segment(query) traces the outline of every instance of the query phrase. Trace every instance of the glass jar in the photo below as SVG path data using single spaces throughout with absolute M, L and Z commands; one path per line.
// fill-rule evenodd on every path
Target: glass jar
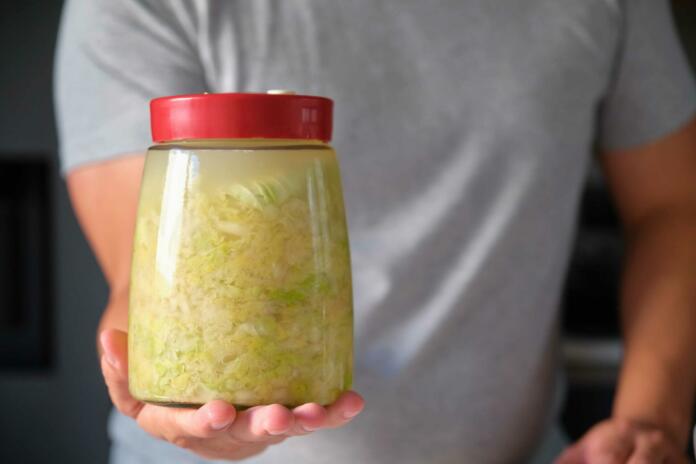
M 219 398 L 240 407 L 277 403 L 291 407 L 308 402 L 329 404 L 352 385 L 352 298 L 349 248 L 339 171 L 334 150 L 327 143 L 330 138 L 332 102 L 326 98 L 290 95 L 246 94 L 203 94 L 155 99 L 151 104 L 152 130 L 156 144 L 148 150 L 141 188 L 135 237 L 130 289 L 129 326 L 129 385 L 132 396 L 147 402 L 173 406 L 194 406 Z

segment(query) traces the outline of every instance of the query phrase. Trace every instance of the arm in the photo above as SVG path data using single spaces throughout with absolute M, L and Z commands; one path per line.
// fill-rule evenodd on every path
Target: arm
M 625 227 L 629 245 L 622 296 L 622 323 L 625 341 L 625 357 L 614 408 L 614 415 L 656 426 L 662 429 L 684 449 L 690 428 L 696 388 L 696 280 L 696 120 L 679 132 L 658 142 L 628 153 L 610 154 L 604 157 L 604 166 Z
M 363 407 L 362 397 L 352 392 L 345 393 L 331 406 L 324 408 L 314 403 L 302 405 L 291 411 L 279 405 L 262 406 L 238 412 L 230 405 L 222 401 L 213 401 L 198 409 L 176 409 L 143 404 L 129 395 L 127 373 L 127 315 L 131 252 L 139 188 L 143 165 L 143 155 L 134 154 L 109 161 L 80 167 L 69 174 L 67 181 L 71 199 L 77 216 L 107 280 L 110 290 L 109 301 L 99 325 L 99 338 L 102 352 L 101 365 L 112 401 L 121 412 L 135 419 L 141 427 L 154 436 L 191 450 L 204 457 L 219 459 L 242 459 L 259 453 L 271 444 L 278 443 L 290 436 L 302 435 L 317 429 L 339 427 L 349 422 Z
M 616 463 L 661 462 L 685 462 L 683 455 L 689 435 L 696 389 L 696 215 L 696 119 L 676 133 L 643 147 L 606 154 L 602 157 L 602 163 L 625 229 L 628 245 L 623 285 L 621 311 L 625 353 L 611 419 L 597 426 L 564 455 L 568 463 L 593 462 L 599 456 L 613 456 Z
M 143 154 L 133 154 L 96 165 L 89 165 L 73 171 L 68 175 L 67 184 L 73 207 L 82 228 L 104 274 L 110 290 L 108 303 L 100 321 L 98 333 L 109 328 L 127 332 L 127 305 L 131 255 L 139 188 L 144 162 Z

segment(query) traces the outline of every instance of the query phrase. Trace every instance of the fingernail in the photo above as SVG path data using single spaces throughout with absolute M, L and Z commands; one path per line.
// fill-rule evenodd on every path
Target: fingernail
M 210 427 L 214 430 L 221 430 L 227 427 L 231 424 L 232 420 L 231 418 L 223 419 L 218 419 L 214 418 L 212 413 L 213 412 L 209 411 L 208 416 L 210 420 Z
M 322 427 L 315 427 L 307 425 L 301 425 L 302 429 L 307 432 L 312 432 L 320 429 Z
M 270 436 L 271 435 L 275 435 L 273 436 L 281 435 L 287 432 L 287 429 L 278 431 L 278 430 L 273 431 L 268 427 L 267 423 L 264 423 L 264 428 Z
M 343 415 L 345 419 L 350 419 L 358 415 L 361 411 L 362 410 L 356 410 L 358 411 L 353 411 L 344 413 Z
M 210 425 L 213 430 L 221 430 L 229 426 L 231 422 L 232 421 L 226 420 L 225 421 L 217 422 L 211 421 Z

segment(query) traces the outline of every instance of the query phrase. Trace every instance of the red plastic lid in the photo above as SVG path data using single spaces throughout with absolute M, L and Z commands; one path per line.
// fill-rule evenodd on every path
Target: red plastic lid
M 160 142 L 191 139 L 261 138 L 310 139 L 327 142 L 331 139 L 333 100 L 324 97 L 269 93 L 221 93 L 219 94 L 195 94 L 164 97 L 153 99 L 150 103 L 151 127 L 153 142 Z

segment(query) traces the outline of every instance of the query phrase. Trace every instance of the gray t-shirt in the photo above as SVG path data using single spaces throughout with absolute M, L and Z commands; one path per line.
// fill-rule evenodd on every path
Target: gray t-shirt
M 354 264 L 356 333 L 355 387 L 368 400 L 365 412 L 348 427 L 288 440 L 249 463 L 514 463 L 526 461 L 554 418 L 559 295 L 575 226 L 579 194 L 595 144 L 608 151 L 643 145 L 680 127 L 695 113 L 696 101 L 693 82 L 676 39 L 666 0 L 531 0 L 521 1 L 459 0 L 353 0 L 325 2 L 302 0 L 68 0 L 57 56 L 57 101 L 64 171 L 124 153 L 144 150 L 149 144 L 148 100 L 154 96 L 196 92 L 263 91 L 277 87 L 332 97 L 336 103 L 334 146 L 338 149 L 344 181 Z M 151 438 L 118 414 L 110 427 L 113 440 L 144 462 L 200 462 L 187 452 Z

